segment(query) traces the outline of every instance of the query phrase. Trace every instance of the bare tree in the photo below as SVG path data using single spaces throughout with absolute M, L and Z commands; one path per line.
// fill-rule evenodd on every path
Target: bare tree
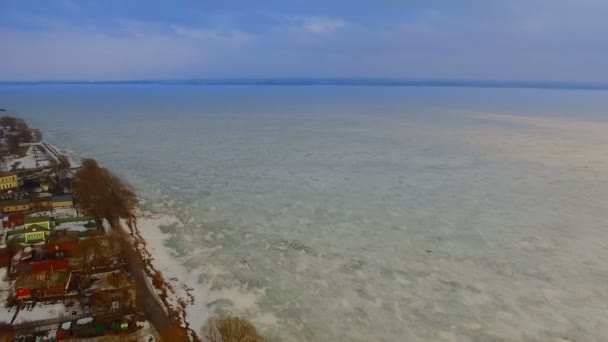
M 84 159 L 82 163 L 82 168 L 76 172 L 72 190 L 78 201 L 78 205 L 87 213 L 106 219 L 113 225 L 117 223 L 120 218 L 129 219 L 133 219 L 135 215 L 134 211 L 138 202 L 137 198 L 133 191 L 118 178 L 106 169 L 99 166 L 95 160 L 91 159 Z
M 106 234 L 85 239 L 79 241 L 75 248 L 75 255 L 82 259 L 82 284 L 87 285 L 92 275 L 96 273 L 96 269 L 113 266 L 120 259 L 122 250 L 121 246 L 122 246 L 116 233 L 114 232 L 110 232 Z
M 201 338 L 203 342 L 261 342 L 263 339 L 253 324 L 247 320 L 236 317 L 225 317 L 221 318 L 215 317 L 209 319 L 203 328 L 201 334 Z

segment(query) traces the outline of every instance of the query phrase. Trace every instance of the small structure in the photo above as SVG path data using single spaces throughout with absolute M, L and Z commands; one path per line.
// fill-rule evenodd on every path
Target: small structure
M 73 205 L 73 200 L 72 196 L 66 195 L 62 196 L 56 196 L 52 197 L 52 208 L 72 207 Z
M 16 188 L 20 187 L 19 186 L 19 182 L 18 178 L 16 174 L 4 174 L 0 175 L 0 190 L 6 190 Z

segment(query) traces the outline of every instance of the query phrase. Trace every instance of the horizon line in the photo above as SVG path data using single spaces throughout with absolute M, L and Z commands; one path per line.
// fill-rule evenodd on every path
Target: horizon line
M 362 86 L 421 87 L 469 87 L 492 88 L 521 88 L 554 89 L 595 90 L 608 90 L 608 82 L 555 81 L 531 81 L 452 79 L 402 78 L 382 78 L 366 77 L 332 78 L 290 77 L 280 78 L 225 78 L 191 79 L 154 79 L 146 80 L 142 79 L 124 80 L 44 80 L 30 81 L 0 80 L 0 85 L 122 85 L 199 85 L 204 86 L 239 85 L 262 86 Z

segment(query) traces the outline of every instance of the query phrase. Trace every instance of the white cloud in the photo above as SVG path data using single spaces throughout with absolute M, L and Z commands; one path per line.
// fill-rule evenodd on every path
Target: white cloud
M 211 29 L 202 29 L 178 25 L 173 25 L 172 28 L 175 34 L 179 36 L 191 39 L 203 41 L 208 41 L 227 44 L 235 46 L 244 44 L 252 40 L 252 36 L 244 33 L 238 30 L 231 30 L 223 31 Z
M 517 15 L 518 25 L 508 25 L 506 19 L 498 25 L 492 25 L 492 20 L 486 19 L 481 26 L 448 14 L 427 11 L 408 19 L 383 22 L 360 22 L 353 18 L 347 21 L 337 17 L 265 15 L 264 25 L 247 23 L 245 19 L 207 20 L 204 25 L 141 21 L 118 18 L 99 24 L 68 23 L 50 18 L 31 18 L 37 23 L 30 29 L 0 27 L 2 50 L 0 54 L 0 80 L 62 79 L 141 79 L 239 77 L 280 77 L 299 76 L 322 77 L 354 77 L 358 76 L 538 80 L 574 80 L 605 81 L 605 75 L 597 70 L 608 70 L 608 62 L 605 58 L 607 46 L 595 32 L 605 31 L 605 24 L 595 24 L 592 29 L 585 25 L 574 23 L 567 30 L 556 24 L 555 14 L 543 17 L 542 25 L 530 20 L 532 27 L 521 25 L 524 16 Z
M 303 19 L 302 27 L 307 31 L 315 33 L 324 33 L 337 31 L 345 26 L 346 22 L 340 19 L 336 19 L 319 17 L 308 17 Z

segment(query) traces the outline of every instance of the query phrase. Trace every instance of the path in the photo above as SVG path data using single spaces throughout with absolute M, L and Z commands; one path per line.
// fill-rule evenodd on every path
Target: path
M 124 260 L 125 260 L 127 270 L 132 274 L 136 284 L 138 293 L 141 297 L 144 308 L 149 320 L 162 337 L 170 337 L 170 341 L 189 341 L 186 330 L 177 325 L 176 327 L 177 322 L 169 317 L 163 304 L 157 300 L 158 296 L 149 282 L 143 270 L 144 265 L 141 264 L 141 259 L 138 253 L 130 242 L 131 238 L 122 226 L 117 226 L 116 231 L 120 234 Z

